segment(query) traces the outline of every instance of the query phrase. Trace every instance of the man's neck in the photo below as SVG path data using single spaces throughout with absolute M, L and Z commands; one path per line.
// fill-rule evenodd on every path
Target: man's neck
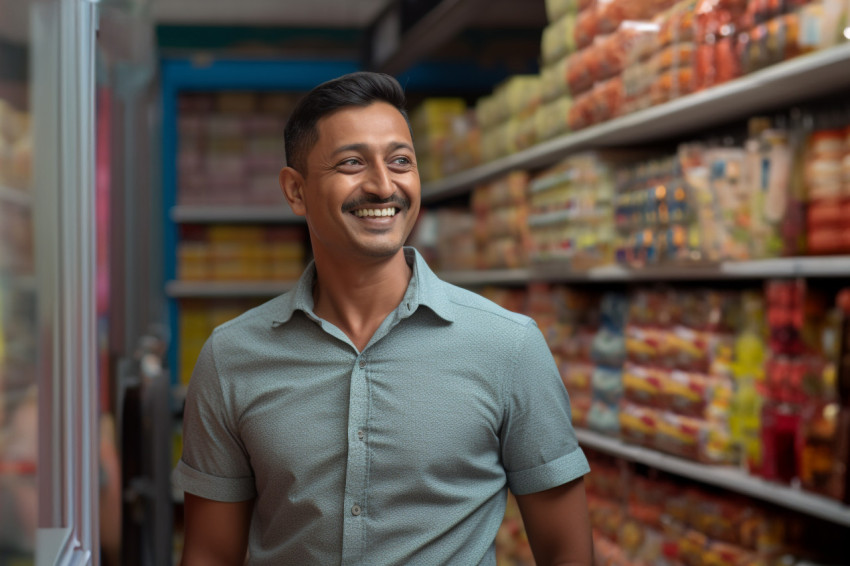
M 363 350 L 375 332 L 388 315 L 396 308 L 403 298 L 412 275 L 412 269 L 407 263 L 403 251 L 388 259 L 371 262 L 326 260 L 316 257 L 316 282 L 313 290 L 314 312 L 320 317 L 335 325 L 346 334 L 359 351 Z

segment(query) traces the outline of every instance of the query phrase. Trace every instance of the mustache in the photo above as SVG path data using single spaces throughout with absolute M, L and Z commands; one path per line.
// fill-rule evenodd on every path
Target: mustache
M 404 211 L 408 210 L 411 204 L 410 200 L 400 193 L 395 193 L 389 197 L 383 199 L 373 195 L 363 195 L 346 202 L 342 206 L 343 212 L 350 212 L 356 208 L 369 204 L 378 205 L 383 205 L 392 204 Z

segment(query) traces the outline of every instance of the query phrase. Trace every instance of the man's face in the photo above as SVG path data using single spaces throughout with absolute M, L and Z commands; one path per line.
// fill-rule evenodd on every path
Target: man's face
M 406 122 L 398 110 L 386 103 L 377 102 L 365 107 L 346 107 L 323 118 L 317 123 L 318 140 L 307 156 L 302 197 L 316 255 L 324 252 L 334 256 L 379 258 L 391 256 L 398 252 L 414 226 L 420 208 L 420 183 L 411 136 Z

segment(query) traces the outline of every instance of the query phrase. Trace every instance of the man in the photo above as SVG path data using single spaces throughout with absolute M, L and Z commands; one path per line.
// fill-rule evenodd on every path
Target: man
M 504 513 L 507 486 L 515 493 L 538 564 L 591 564 L 591 537 L 582 477 L 590 469 L 570 426 L 569 401 L 541 332 L 530 318 L 501 309 L 478 295 L 439 281 L 415 250 L 403 247 L 419 213 L 420 185 L 403 91 L 391 76 L 357 72 L 320 85 L 299 102 L 284 130 L 288 165 L 280 174 L 281 188 L 294 213 L 306 217 L 314 259 L 293 290 L 217 328 L 202 350 L 189 387 L 184 419 L 184 450 L 175 479 L 186 492 L 183 566 L 243 563 L 247 550 L 250 564 L 495 565 L 494 538 Z

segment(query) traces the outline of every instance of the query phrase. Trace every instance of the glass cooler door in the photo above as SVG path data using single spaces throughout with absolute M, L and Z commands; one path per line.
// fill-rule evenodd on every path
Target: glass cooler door
M 0 566 L 32 564 L 98 564 L 97 507 L 97 399 L 94 310 L 94 233 L 93 52 L 97 5 L 92 0 L 0 0 Z

